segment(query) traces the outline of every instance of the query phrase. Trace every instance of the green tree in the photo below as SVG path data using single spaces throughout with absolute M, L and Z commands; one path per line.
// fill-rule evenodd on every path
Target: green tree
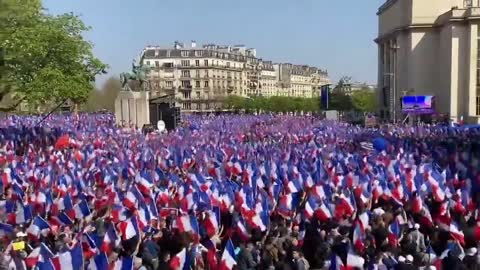
M 224 108 L 229 109 L 245 109 L 247 99 L 239 96 L 237 96 L 231 95 L 233 96 L 228 96 L 224 102 Z
M 96 111 L 102 110 L 106 110 L 114 113 L 115 107 L 115 100 L 119 93 L 122 89 L 121 85 L 120 80 L 114 77 L 110 77 L 103 85 L 101 89 L 97 89 L 91 92 L 89 97 L 83 107 L 83 110 L 91 112 Z
M 23 100 L 31 106 L 43 106 L 63 100 L 69 100 L 75 104 L 85 103 L 94 87 L 95 76 L 105 72 L 107 66 L 94 56 L 92 52 L 92 44 L 83 39 L 83 33 L 89 29 L 75 14 L 65 14 L 56 16 L 45 14 L 39 0 L 2 0 L 0 7 L 0 24 L 1 34 L 0 45 L 5 55 L 5 62 L 0 75 L 0 100 L 9 95 L 16 101 L 12 106 L 0 108 L 5 111 L 14 110 Z
M 272 112 L 289 112 L 298 111 L 311 112 L 318 111 L 319 107 L 319 100 L 316 98 L 297 98 L 276 96 L 267 98 L 268 97 L 251 97 L 247 98 L 236 96 L 230 96 L 226 98 L 224 104 L 224 108 L 229 109 L 241 109 L 246 110 L 251 112 L 255 111 Z
M 115 108 L 115 99 L 117 98 L 118 94 L 122 89 L 121 83 L 120 80 L 114 77 L 110 77 L 104 84 L 100 92 L 101 92 L 101 98 L 100 102 L 103 106 L 102 110 L 103 109 L 113 112 Z
M 329 110 L 348 111 L 353 109 L 353 105 L 350 96 L 347 95 L 340 91 L 337 91 L 330 93 L 329 100 Z
M 377 99 L 374 91 L 371 90 L 367 88 L 363 88 L 362 90 L 356 91 L 352 94 L 352 102 L 355 109 L 362 112 L 373 112 L 376 110 L 377 106 Z

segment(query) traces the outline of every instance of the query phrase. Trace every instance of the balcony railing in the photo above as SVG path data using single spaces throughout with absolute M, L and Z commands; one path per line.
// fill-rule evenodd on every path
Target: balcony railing
M 190 85 L 188 86 L 180 86 L 179 89 L 181 91 L 192 91 L 192 86 Z

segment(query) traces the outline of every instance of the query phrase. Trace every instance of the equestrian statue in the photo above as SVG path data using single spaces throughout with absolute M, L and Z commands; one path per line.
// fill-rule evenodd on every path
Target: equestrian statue
M 122 89 L 125 91 L 132 91 L 132 88 L 130 86 L 129 82 L 132 81 L 139 81 L 140 91 L 148 91 L 148 83 L 147 76 L 151 69 L 146 65 L 144 65 L 143 60 L 143 52 L 140 58 L 139 63 L 137 66 L 135 58 L 132 63 L 132 70 L 131 72 L 121 73 L 120 76 L 120 80 L 122 85 Z

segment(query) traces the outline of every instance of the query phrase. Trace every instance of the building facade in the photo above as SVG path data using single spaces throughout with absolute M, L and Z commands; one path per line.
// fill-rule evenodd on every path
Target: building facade
M 378 48 L 378 95 L 381 108 L 380 114 L 385 118 L 398 120 L 402 117 L 400 100 L 403 95 L 433 95 L 436 99 L 436 108 L 438 113 L 447 114 L 455 121 L 463 117 L 465 121 L 473 123 L 480 123 L 480 15 L 480 0 L 388 0 L 378 9 L 379 27 L 377 40 Z
M 209 44 L 198 47 L 194 41 L 187 46 L 176 41 L 172 48 L 153 46 L 147 46 L 142 53 L 142 63 L 152 68 L 149 74 L 149 85 L 152 96 L 172 96 L 180 107 L 186 111 L 207 111 L 221 109 L 225 98 L 231 95 L 247 97 L 262 96 L 266 97 L 277 96 L 308 97 L 319 96 L 320 86 L 329 83 L 328 72 L 316 68 L 287 64 L 289 68 L 283 70 L 291 84 L 281 84 L 281 72 L 283 64 L 277 64 L 257 58 L 256 50 L 241 45 L 233 46 L 221 46 Z

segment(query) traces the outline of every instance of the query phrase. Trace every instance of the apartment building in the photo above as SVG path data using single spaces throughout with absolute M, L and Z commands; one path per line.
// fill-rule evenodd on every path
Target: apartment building
M 279 80 L 279 92 L 286 96 L 311 98 L 320 96 L 320 87 L 330 83 L 329 77 L 327 72 L 314 67 L 312 67 L 305 65 L 295 65 L 288 63 L 284 64 L 279 64 L 278 68 Z
M 274 64 L 270 61 L 263 61 L 261 64 L 260 79 L 259 84 L 260 94 L 265 97 L 279 96 L 281 95 L 278 90 L 279 89 L 278 84 L 278 74 L 277 70 L 275 70 Z
M 173 47 L 147 46 L 142 52 L 142 64 L 152 67 L 149 76 L 149 86 L 152 97 L 169 95 L 174 97 L 177 105 L 186 111 L 208 111 L 222 108 L 224 99 L 230 95 L 245 96 L 243 97 L 263 96 L 267 97 L 276 96 L 311 97 L 319 95 L 321 85 L 328 83 L 328 72 L 306 66 L 297 66 L 289 64 L 289 70 L 284 69 L 286 78 L 290 83 L 285 85 L 280 82 L 283 64 L 275 64 L 270 61 L 264 61 L 256 56 L 256 50 L 243 45 L 223 46 L 212 44 L 197 46 L 196 42 L 193 41 L 187 45 L 176 41 Z

